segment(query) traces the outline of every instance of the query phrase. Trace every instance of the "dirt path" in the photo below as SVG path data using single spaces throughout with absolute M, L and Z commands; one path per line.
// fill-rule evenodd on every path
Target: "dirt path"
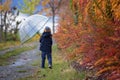
M 16 61 L 14 62 L 12 62 L 12 64 L 5 66 L 0 66 L 0 80 L 17 80 L 24 77 L 32 75 L 39 67 L 40 69 L 40 66 L 39 65 L 35 65 L 34 67 L 33 62 L 38 61 L 40 62 L 40 52 L 38 48 L 39 48 L 39 47 L 39 43 L 33 45 L 37 45 L 38 47 L 35 49 L 28 51 L 26 51 L 15 57 L 16 59 Z
M 22 44 L 18 46 L 13 46 L 7 49 L 0 51 L 0 55 L 2 55 L 8 52 L 12 51 L 16 49 L 21 48 L 26 46 L 27 47 L 32 47 L 32 46 L 37 44 L 37 42 L 34 42 L 30 43 Z

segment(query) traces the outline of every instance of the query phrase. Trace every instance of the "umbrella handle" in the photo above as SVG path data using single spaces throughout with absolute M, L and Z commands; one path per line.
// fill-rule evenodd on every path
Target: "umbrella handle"
M 39 33 L 39 32 L 36 33 L 40 36 L 41 36 Z

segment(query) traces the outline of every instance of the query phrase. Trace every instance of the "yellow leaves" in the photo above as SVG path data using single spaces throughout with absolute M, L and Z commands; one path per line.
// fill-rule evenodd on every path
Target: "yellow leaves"
M 113 65 L 119 64 L 119 61 L 113 60 L 115 61 L 110 61 L 106 62 L 106 65 L 110 65 L 108 66 Z
M 117 64 L 119 64 L 119 61 L 114 57 L 108 57 L 110 58 L 106 57 L 107 58 L 103 57 L 102 58 L 97 60 L 94 64 L 95 67 L 99 66 L 100 67 L 104 65 L 105 66 L 111 66 Z
M 26 13 L 31 15 L 32 13 L 33 15 L 36 9 L 36 6 L 39 5 L 40 1 L 41 0 L 23 0 L 24 5 L 22 4 L 18 4 L 22 7 L 21 8 L 19 11 L 23 13 Z
M 118 69 L 118 67 L 113 66 L 111 67 L 106 67 L 97 72 L 96 75 L 98 76 L 103 73 L 105 72 L 112 71 L 116 69 Z
M 118 8 L 115 10 L 114 9 L 115 13 L 115 17 L 120 20 L 120 7 Z
M 68 32 L 68 30 L 64 28 L 63 27 L 63 32 L 66 33 Z
M 42 5 L 45 6 L 51 1 L 49 0 L 44 0 L 43 2 L 42 0 Z
M 115 16 L 114 17 L 118 19 L 120 19 L 120 7 L 119 0 L 111 0 L 112 6 L 112 10 Z
M 70 23 L 70 29 L 69 28 L 68 30 L 69 26 L 67 26 L 68 19 L 72 19 L 71 18 L 65 19 L 67 15 L 65 14 L 64 19 L 62 19 L 67 21 L 65 22 L 61 21 L 61 25 L 62 29 L 61 33 L 57 33 L 57 34 L 61 34 L 56 38 L 61 38 L 60 40 L 61 42 L 59 43 L 63 45 L 62 46 L 70 44 L 74 44 L 76 45 L 76 46 L 73 51 L 72 51 L 68 53 L 72 53 L 72 55 L 70 55 L 70 58 L 73 58 L 81 64 L 83 64 L 87 65 L 86 63 L 94 64 L 94 66 L 93 66 L 97 71 L 96 75 L 106 74 L 105 75 L 104 79 L 105 78 L 109 76 L 107 75 L 109 71 L 116 71 L 117 68 L 119 68 L 120 62 L 119 63 L 120 57 L 119 58 L 120 54 L 120 43 L 119 45 L 120 37 L 119 33 L 120 29 L 118 24 L 118 26 L 114 25 L 114 19 L 119 17 L 120 10 L 118 3 L 117 2 L 120 0 L 109 0 L 115 3 L 111 5 L 113 12 L 111 12 L 111 8 L 109 7 L 108 6 L 107 0 L 93 0 L 97 2 L 97 4 L 96 5 L 94 1 L 92 4 L 91 0 L 85 7 L 84 10 L 79 10 L 83 13 L 85 14 L 81 15 L 84 21 L 79 21 L 80 24 L 76 25 L 78 26 L 71 25 L 73 23 Z M 72 0 L 75 5 L 72 6 L 73 11 L 76 11 L 75 7 L 77 4 L 78 0 L 74 0 Z M 110 15 L 106 13 L 114 13 L 112 14 L 113 18 L 113 21 L 111 21 L 107 16 Z M 92 14 L 93 11 L 92 17 L 91 14 L 90 16 L 88 10 L 90 10 Z M 84 55 L 84 56 L 81 61 L 81 54 Z M 79 0 L 80 1 L 87 1 L 85 0 Z M 63 44 L 67 42 L 70 42 L 66 44 Z M 93 9 L 89 9 L 92 7 L 93 7 Z M 72 46 L 70 45 L 67 47 Z M 105 9 L 108 8 L 108 10 Z M 69 55 L 70 54 L 66 55 L 69 56 Z M 81 14 L 80 11 L 79 13 Z M 117 5 L 115 4 L 117 3 Z M 83 4 L 82 6 L 84 6 Z M 106 6 L 107 4 L 107 8 Z M 117 11 L 118 9 L 119 11 Z M 88 20 L 89 18 L 89 22 Z M 87 24 L 86 22 L 87 20 Z M 91 24 L 90 22 L 91 20 Z M 81 5 L 80 6 L 81 8 Z M 87 14 L 89 15 L 86 15 Z
M 120 37 L 109 37 L 109 39 L 111 39 L 113 41 L 120 41 Z
M 73 3 L 79 5 L 79 0 L 73 0 Z
M 105 58 L 100 58 L 102 59 L 97 60 L 94 65 L 95 66 L 101 65 L 101 62 L 105 61 Z
M 119 66 L 120 65 L 119 60 L 114 57 L 102 57 L 102 58 L 96 61 L 94 65 L 94 67 L 96 67 L 99 69 L 97 73 L 96 72 L 96 76 L 98 76 L 104 73 L 112 72 L 118 70 L 116 69 L 120 69 Z M 98 68 L 98 67 L 99 67 L 100 68 Z
M 112 9 L 113 11 L 116 7 L 117 9 L 117 5 L 116 1 L 112 1 L 112 7 L 113 5 Z
M 120 7 L 119 0 L 110 0 L 110 2 L 109 4 L 107 0 L 93 0 L 94 2 L 93 4 L 92 1 L 90 5 L 89 3 L 88 11 L 89 10 L 91 14 L 94 13 L 94 15 L 91 15 L 97 19 L 97 20 L 101 18 L 104 19 L 109 19 L 110 21 L 111 17 L 113 19 L 119 19 L 120 21 L 120 13 L 119 15 L 120 11 Z
M 79 11 L 80 4 L 79 6 L 79 0 L 71 0 L 71 4 L 73 4 L 71 6 L 72 10 L 76 12 Z
M 6 1 L 3 5 L 3 10 L 7 11 L 11 9 L 10 8 L 11 0 L 6 0 Z
M 43 14 L 47 13 L 46 16 L 50 16 L 51 15 L 50 10 L 52 9 L 48 8 L 46 8 L 42 9 L 39 13 L 40 14 L 45 13 Z
M 39 4 L 41 0 L 31 0 L 31 4 L 38 5 L 39 5 Z
M 4 8 L 2 7 L 4 6 L 0 5 L 0 11 Z
M 80 31 L 79 34 L 81 35 L 89 33 L 87 30 L 83 30 L 85 31 Z

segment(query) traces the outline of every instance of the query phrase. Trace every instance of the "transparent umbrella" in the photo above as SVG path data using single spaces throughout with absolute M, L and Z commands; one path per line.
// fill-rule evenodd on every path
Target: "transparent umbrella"
M 26 20 L 22 22 L 19 26 L 19 33 L 21 42 L 23 43 L 31 38 L 41 29 L 42 29 L 49 20 L 50 19 L 45 16 L 37 14 L 34 15 L 30 16 L 25 19 Z

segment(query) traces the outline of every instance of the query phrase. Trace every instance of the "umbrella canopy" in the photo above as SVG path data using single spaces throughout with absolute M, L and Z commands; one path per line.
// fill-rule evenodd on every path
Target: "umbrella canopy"
M 37 14 L 30 16 L 25 19 L 26 20 L 22 22 L 19 26 L 19 33 L 21 42 L 23 43 L 33 37 L 38 31 L 44 27 L 47 22 L 48 22 L 49 18 L 48 18 L 45 16 Z

